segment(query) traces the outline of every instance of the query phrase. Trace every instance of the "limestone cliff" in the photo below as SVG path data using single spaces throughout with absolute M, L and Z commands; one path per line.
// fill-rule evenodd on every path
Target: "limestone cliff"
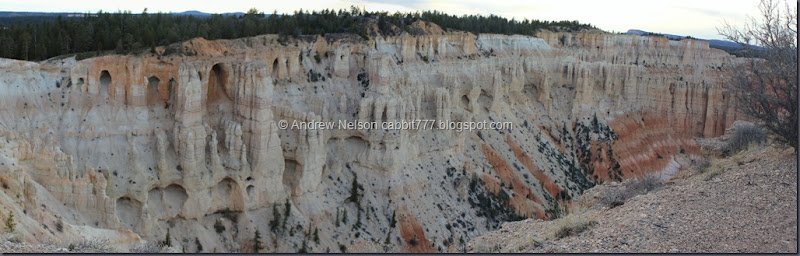
M 368 41 L 352 35 L 302 36 L 281 44 L 277 35 L 210 41 L 198 38 L 177 45 L 180 55 L 107 56 L 77 61 L 71 58 L 36 63 L 0 60 L 0 176 L 4 189 L 0 200 L 4 213 L 14 212 L 24 225 L 30 242 L 71 236 L 40 226 L 58 219 L 71 229 L 88 228 L 109 231 L 120 244 L 162 239 L 168 231 L 185 251 L 244 251 L 250 250 L 255 229 L 261 232 L 266 251 L 293 252 L 304 246 L 311 252 L 340 251 L 460 251 L 465 241 L 496 227 L 500 221 L 525 217 L 548 219 L 561 201 L 571 199 L 599 181 L 612 181 L 654 172 L 670 175 L 701 155 L 693 137 L 718 137 L 738 116 L 724 90 L 724 78 L 737 59 L 702 42 L 590 32 L 574 33 L 542 32 L 535 37 L 443 32 L 430 23 L 424 35 L 373 38 Z M 323 130 L 279 129 L 278 121 L 389 121 L 414 119 L 464 121 L 511 121 L 514 128 L 462 131 L 439 129 L 409 130 Z

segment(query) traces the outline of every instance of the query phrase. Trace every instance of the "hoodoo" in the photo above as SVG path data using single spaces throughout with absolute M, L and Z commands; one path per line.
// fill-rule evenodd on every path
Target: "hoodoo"
M 0 179 L 5 193 L 0 194 L 0 213 L 14 213 L 25 241 L 42 242 L 100 233 L 125 249 L 142 241 L 160 241 L 169 233 L 175 245 L 189 252 L 249 251 L 256 229 L 266 242 L 266 251 L 295 251 L 307 245 L 312 252 L 335 251 L 343 246 L 414 252 L 459 251 L 465 241 L 499 227 L 500 222 L 525 218 L 551 219 L 560 202 L 571 200 L 596 184 L 656 173 L 668 177 L 701 156 L 695 137 L 716 137 L 739 118 L 722 80 L 740 60 L 703 42 L 597 32 L 539 32 L 536 37 L 444 31 L 433 23 L 412 23 L 420 33 L 364 38 L 354 35 L 300 36 L 285 40 L 276 34 L 213 42 L 199 37 L 176 45 L 186 54 L 150 54 L 105 56 L 81 60 L 53 59 L 39 63 L 0 59 Z M 342 121 L 432 121 L 431 125 L 417 129 L 295 129 L 283 127 L 283 122 Z M 458 130 L 439 126 L 438 122 L 508 122 L 514 126 L 488 129 Z M 54 223 L 63 223 L 63 230 L 54 231 Z

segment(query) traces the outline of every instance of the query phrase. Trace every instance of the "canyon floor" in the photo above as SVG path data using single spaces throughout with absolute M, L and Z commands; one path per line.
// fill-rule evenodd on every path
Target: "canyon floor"
M 468 249 L 473 252 L 591 253 L 595 252 L 612 253 L 644 252 L 655 253 L 797 253 L 797 174 L 796 155 L 791 148 L 770 145 L 753 147 L 728 157 L 722 157 L 714 150 L 704 150 L 717 170 L 703 173 L 693 170 L 685 170 L 654 191 L 631 198 L 622 205 L 610 208 L 598 204 L 596 198 L 602 197 L 604 190 L 621 184 L 609 184 L 597 186 L 585 194 L 579 209 L 566 217 L 550 221 L 529 220 L 505 223 L 501 229 L 473 240 Z M 556 232 L 570 224 L 587 228 L 582 232 L 557 238 Z M 720 144 L 717 139 L 699 142 L 710 148 Z

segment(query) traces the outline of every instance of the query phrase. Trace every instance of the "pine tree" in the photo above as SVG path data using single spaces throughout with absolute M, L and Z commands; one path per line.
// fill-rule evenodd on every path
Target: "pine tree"
M 8 231 L 9 232 L 14 232 L 15 230 L 16 225 L 13 212 L 10 212 L 5 224 Z
M 259 230 L 257 229 L 255 230 L 254 239 L 254 244 L 253 248 L 255 253 L 261 252 L 259 251 L 263 249 L 263 247 L 261 241 L 261 235 Z
M 172 247 L 172 242 L 170 233 L 170 229 L 168 227 L 167 232 L 165 238 L 165 239 L 162 243 L 162 247 Z
M 350 197 L 348 197 L 348 200 L 355 203 L 358 209 L 360 210 L 360 204 L 359 185 L 357 179 L 357 175 L 354 175 L 353 182 L 352 180 L 350 193 L 351 193 Z
M 201 243 L 200 242 L 198 237 L 196 237 L 195 242 L 197 250 L 198 253 L 203 251 L 203 247 Z
M 395 227 L 397 222 L 396 217 L 396 210 L 393 210 L 393 213 L 391 219 L 390 227 L 393 228 Z
M 341 226 L 340 225 L 340 219 L 339 208 L 337 208 L 336 216 L 335 225 L 337 227 Z
M 270 226 L 272 232 L 277 232 L 279 227 L 281 217 L 277 207 L 277 204 L 273 204 L 273 219 L 269 222 L 269 226 Z
M 282 228 L 285 229 L 291 212 L 291 206 L 288 198 L 287 198 L 284 205 L 285 208 L 284 213 L 284 217 L 282 225 Z
M 307 244 L 305 239 L 304 239 L 301 246 L 300 251 L 299 249 L 298 253 L 307 253 Z
M 362 223 L 361 220 L 361 211 L 357 211 L 357 216 L 356 223 L 354 225 L 354 229 L 356 229 L 360 228 Z

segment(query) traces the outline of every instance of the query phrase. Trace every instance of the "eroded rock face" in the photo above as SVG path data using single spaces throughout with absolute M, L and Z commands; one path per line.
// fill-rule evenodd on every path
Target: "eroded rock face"
M 68 59 L 34 63 L 2 59 L 0 85 L 0 166 L 6 194 L 0 201 L 28 223 L 51 221 L 53 213 L 70 225 L 114 230 L 124 242 L 161 239 L 168 232 L 188 252 L 197 251 L 200 243 L 204 252 L 250 250 L 255 228 L 263 234 L 266 251 L 297 251 L 305 239 L 310 251 L 323 252 L 356 243 L 390 251 L 460 251 L 464 242 L 503 221 L 523 217 L 549 219 L 559 200 L 569 200 L 600 181 L 619 180 L 655 172 L 672 174 L 701 154 L 693 136 L 716 137 L 738 117 L 723 89 L 728 68 L 738 60 L 701 42 L 599 33 L 541 33 L 536 37 L 442 32 L 430 24 L 429 34 L 375 39 L 303 37 L 281 46 L 276 35 L 217 41 L 195 39 L 182 44 L 185 56 L 108 56 L 78 61 Z M 419 120 L 513 121 L 513 128 L 466 131 L 446 130 L 436 122 L 421 130 L 278 129 L 278 122 L 339 121 Z M 32 224 L 25 227 L 51 237 L 67 237 Z M 285 222 L 272 229 L 276 213 Z

